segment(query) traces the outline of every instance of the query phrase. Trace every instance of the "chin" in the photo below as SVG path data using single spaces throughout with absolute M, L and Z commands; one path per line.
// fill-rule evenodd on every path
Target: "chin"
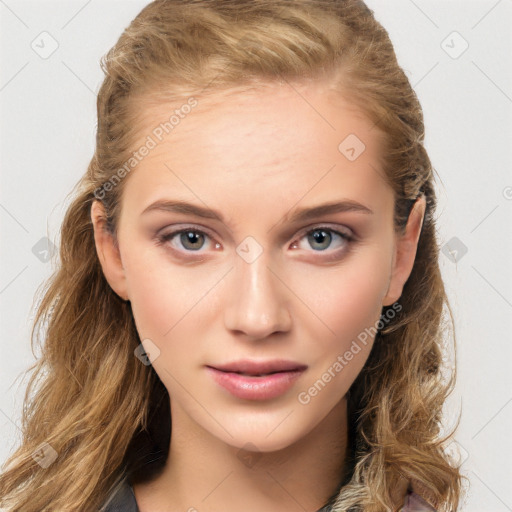
M 296 423 L 292 432 L 283 425 L 279 425 L 282 420 L 274 422 L 272 427 L 263 426 L 251 428 L 243 428 L 235 429 L 233 423 L 229 431 L 232 437 L 224 431 L 217 432 L 217 436 L 220 440 L 238 450 L 250 452 L 256 452 L 267 453 L 274 452 L 288 448 L 307 434 L 296 430 Z

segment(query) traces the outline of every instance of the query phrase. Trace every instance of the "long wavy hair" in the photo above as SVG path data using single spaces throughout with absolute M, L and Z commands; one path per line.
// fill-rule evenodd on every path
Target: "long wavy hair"
M 276 81 L 330 80 L 333 88 L 363 111 L 385 138 L 381 172 L 395 193 L 395 232 L 403 233 L 411 207 L 421 193 L 426 196 L 426 210 L 413 269 L 400 298 L 401 309 L 385 327 L 378 330 L 367 362 L 350 389 L 348 400 L 350 454 L 346 461 L 351 469 L 330 501 L 333 511 L 379 512 L 397 509 L 392 490 L 411 481 L 441 511 L 456 511 L 462 492 L 462 476 L 446 448 L 455 430 L 443 435 L 443 404 L 455 385 L 456 371 L 444 372 L 443 357 L 447 339 L 455 341 L 453 316 L 441 278 L 435 216 L 436 200 L 433 169 L 424 146 L 424 125 L 421 104 L 398 62 L 388 34 L 362 0 L 157 0 L 144 7 L 100 62 L 105 76 L 97 97 L 98 123 L 95 152 L 84 176 L 78 182 L 62 225 L 58 265 L 41 295 L 31 332 L 32 351 L 37 334 L 42 356 L 25 373 L 32 372 L 24 398 L 21 444 L 3 466 L 0 478 L 0 506 L 11 512 L 84 511 L 97 510 L 126 476 L 133 483 L 153 478 L 166 462 L 171 434 L 170 396 L 152 366 L 142 364 L 133 354 L 140 341 L 129 302 L 122 300 L 107 284 L 96 253 L 90 212 L 92 202 L 100 198 L 106 209 L 109 229 L 116 236 L 123 188 L 129 175 L 111 187 L 103 187 L 133 155 L 140 99 L 183 101 L 187 97 Z M 57 455 L 50 464 L 41 464 L 40 453 Z

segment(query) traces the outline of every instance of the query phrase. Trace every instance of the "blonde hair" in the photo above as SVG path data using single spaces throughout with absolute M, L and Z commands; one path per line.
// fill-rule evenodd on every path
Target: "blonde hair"
M 96 255 L 90 209 L 99 192 L 107 212 L 109 230 L 116 235 L 123 188 L 128 176 L 112 187 L 103 187 L 132 155 L 137 126 L 136 98 L 182 100 L 207 89 L 213 92 L 283 80 L 290 81 L 329 79 L 333 88 L 365 113 L 385 139 L 381 170 L 395 193 L 395 229 L 403 231 L 413 202 L 424 193 L 427 205 L 415 263 L 400 300 L 401 308 L 391 323 L 377 333 L 371 354 L 349 392 L 349 428 L 353 467 L 336 496 L 332 496 L 333 510 L 376 512 L 395 508 L 392 492 L 402 482 L 415 481 L 440 511 L 456 510 L 460 499 L 462 476 L 443 448 L 454 432 L 441 436 L 442 407 L 454 385 L 456 372 L 443 376 L 442 355 L 445 336 L 453 332 L 453 318 L 440 273 L 435 218 L 436 199 L 432 166 L 425 148 L 423 115 L 419 101 L 397 60 L 388 34 L 361 0 L 157 0 L 144 7 L 101 62 L 105 77 L 97 98 L 98 129 L 95 152 L 62 223 L 59 267 L 51 277 L 33 322 L 32 339 L 45 328 L 41 357 L 26 373 L 34 371 L 27 388 L 22 420 L 23 442 L 6 463 L 0 476 L 0 505 L 10 511 L 96 510 L 126 474 L 134 481 L 148 479 L 164 465 L 169 445 L 171 424 L 168 393 L 151 365 L 143 366 L 133 353 L 140 342 L 129 303 L 120 299 L 107 283 Z M 58 454 L 50 466 L 42 468 L 32 455 L 46 443 Z

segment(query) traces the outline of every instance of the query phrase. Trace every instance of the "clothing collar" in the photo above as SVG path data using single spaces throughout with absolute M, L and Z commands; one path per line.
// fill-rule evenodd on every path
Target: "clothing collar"
M 423 483 L 418 480 L 414 479 L 409 480 L 402 476 L 401 476 L 399 482 L 391 493 L 395 508 L 396 511 L 400 511 L 403 507 L 405 498 L 409 488 L 418 495 L 434 509 L 438 510 L 440 504 L 433 494 Z

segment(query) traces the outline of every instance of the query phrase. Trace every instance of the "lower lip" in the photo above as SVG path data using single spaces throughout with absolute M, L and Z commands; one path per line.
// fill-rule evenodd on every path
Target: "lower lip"
M 238 398 L 250 400 L 268 400 L 282 395 L 292 387 L 297 379 L 301 376 L 304 370 L 289 371 L 276 373 L 265 376 L 258 377 L 254 376 L 245 376 L 237 373 L 229 372 L 224 372 L 208 366 L 207 369 L 217 383 Z

